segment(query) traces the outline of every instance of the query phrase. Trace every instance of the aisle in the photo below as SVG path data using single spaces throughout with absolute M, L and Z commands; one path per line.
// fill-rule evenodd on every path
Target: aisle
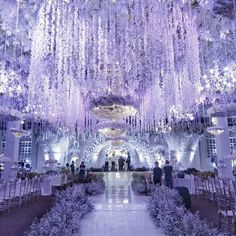
M 95 206 L 95 211 L 85 217 L 81 222 L 81 228 L 82 236 L 133 236 L 131 235 L 140 236 L 160 236 L 164 235 L 161 231 L 156 228 L 148 214 L 146 210 L 146 205 L 147 197 L 134 195 L 131 190 L 131 173 L 123 172 L 121 173 L 111 172 L 109 173 L 105 173 L 106 189 L 105 194 L 98 196 L 93 197 L 92 200 Z

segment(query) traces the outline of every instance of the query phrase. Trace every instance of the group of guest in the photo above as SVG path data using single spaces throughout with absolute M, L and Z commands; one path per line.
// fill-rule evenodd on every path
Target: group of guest
M 70 166 L 69 163 L 66 163 L 66 169 L 67 173 L 75 174 L 75 164 L 73 160 Z
M 105 171 L 125 171 L 130 170 L 130 165 L 131 161 L 129 153 L 128 156 L 126 160 L 121 156 L 117 159 L 118 158 L 114 158 L 114 160 L 110 160 L 108 159 L 108 155 L 106 155 L 105 166 Z
M 156 185 L 162 185 L 162 175 L 164 171 L 165 185 L 168 187 L 172 189 L 173 187 L 173 174 L 172 176 L 173 171 L 173 167 L 170 165 L 169 160 L 166 160 L 165 164 L 162 170 L 159 166 L 159 163 L 157 162 L 155 162 L 155 168 L 153 170 L 153 183 Z
M 75 166 L 75 164 L 73 160 L 70 166 L 69 163 L 66 163 L 66 170 L 68 178 L 68 179 L 73 180 L 74 180 L 74 176 L 76 171 Z M 86 167 L 84 162 L 82 161 L 78 169 L 76 170 L 80 173 L 79 174 L 78 178 L 81 180 L 83 180 L 85 176 L 86 172 Z

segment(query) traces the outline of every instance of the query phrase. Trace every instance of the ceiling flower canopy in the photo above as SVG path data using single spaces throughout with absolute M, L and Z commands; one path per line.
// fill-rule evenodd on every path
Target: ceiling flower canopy
M 195 101 L 198 95 L 195 85 L 199 83 L 201 75 L 200 71 L 197 28 L 189 5 L 175 0 L 162 0 L 112 1 L 104 0 L 84 1 L 80 0 L 74 1 L 48 0 L 42 6 L 39 12 L 38 20 L 33 34 L 32 53 L 29 80 L 29 108 L 45 119 L 66 124 L 76 123 L 82 112 L 76 112 L 84 106 L 89 115 L 89 105 L 82 100 L 86 98 L 94 104 L 107 96 L 109 90 L 116 97 L 125 98 L 129 96 L 140 102 L 141 106 L 137 115 L 144 126 L 166 117 L 171 118 L 170 111 L 175 110 L 180 114 L 194 110 Z M 113 103 L 106 106 L 93 106 L 93 111 L 99 116 L 112 119 L 121 118 L 135 114 L 136 107 Z M 108 117 L 107 113 L 123 115 L 112 115 Z

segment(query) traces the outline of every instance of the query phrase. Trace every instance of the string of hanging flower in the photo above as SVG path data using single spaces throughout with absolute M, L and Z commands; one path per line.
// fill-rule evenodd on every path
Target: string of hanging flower
M 107 95 L 108 89 L 111 94 L 123 97 L 129 96 L 140 101 L 141 107 L 138 115 L 142 121 L 143 129 L 150 122 L 168 116 L 169 111 L 174 108 L 180 113 L 194 109 L 194 103 L 198 93 L 195 87 L 200 78 L 200 72 L 197 28 L 190 10 L 185 4 L 175 1 L 131 1 L 127 3 L 120 1 L 70 1 L 50 0 L 45 3 L 40 10 L 37 24 L 34 31 L 29 82 L 30 86 L 29 93 L 29 106 L 32 111 L 43 118 L 64 123 L 75 123 L 79 115 L 78 111 L 85 103 L 80 103 L 74 98 L 82 97 L 91 100 Z

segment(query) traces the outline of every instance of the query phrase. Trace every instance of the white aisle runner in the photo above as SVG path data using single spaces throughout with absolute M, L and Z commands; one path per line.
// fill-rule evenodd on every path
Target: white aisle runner
M 81 228 L 82 236 L 151 236 L 160 236 L 164 235 L 160 230 L 156 228 L 146 209 L 147 196 L 138 196 L 132 193 L 131 188 L 131 173 L 123 172 L 119 173 L 113 172 L 103 174 L 106 182 L 106 189 L 105 194 L 90 198 L 95 206 L 95 211 L 87 215 L 81 222 Z

